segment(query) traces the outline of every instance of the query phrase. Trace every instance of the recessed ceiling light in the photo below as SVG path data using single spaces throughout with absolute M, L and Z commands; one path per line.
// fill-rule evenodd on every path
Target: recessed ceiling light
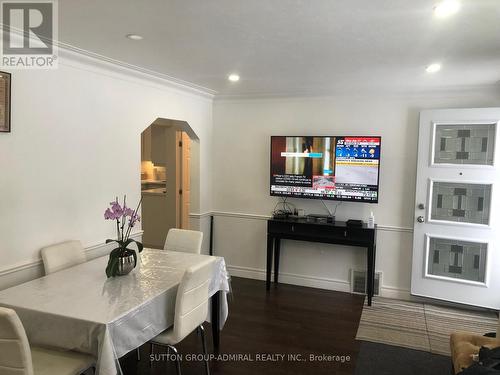
M 228 76 L 228 80 L 232 82 L 236 82 L 240 80 L 240 76 L 237 74 L 231 74 Z
M 140 35 L 136 34 L 128 34 L 125 36 L 129 39 L 138 41 L 136 40 L 141 40 L 144 38 Z
M 455 0 L 444 0 L 434 6 L 434 13 L 436 17 L 443 18 L 447 17 L 454 14 L 458 12 L 460 8 L 460 4 L 459 1 Z
M 434 63 L 429 65 L 426 67 L 426 72 L 429 73 L 434 73 L 438 72 L 441 68 L 441 64 L 438 63 Z

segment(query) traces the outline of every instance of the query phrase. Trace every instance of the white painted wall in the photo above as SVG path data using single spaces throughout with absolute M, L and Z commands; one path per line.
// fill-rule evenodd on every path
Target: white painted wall
M 418 111 L 424 108 L 498 106 L 500 94 L 492 89 L 455 92 L 438 92 L 422 95 L 362 96 L 356 97 L 226 100 L 216 101 L 214 108 L 214 130 L 212 126 L 212 98 L 181 88 L 175 88 L 163 81 L 61 50 L 60 68 L 53 71 L 14 71 L 12 78 L 12 134 L 0 134 L 0 278 L 8 275 L 9 285 L 24 280 L 21 276 L 13 277 L 11 272 L 30 268 L 29 278 L 39 274 L 39 249 L 44 245 L 74 238 L 81 239 L 86 247 L 92 249 L 114 234 L 114 226 L 103 220 L 103 209 L 115 195 L 127 194 L 131 203 L 140 198 L 140 132 L 158 117 L 186 120 L 200 137 L 199 147 L 194 147 L 193 160 L 199 155 L 200 164 L 193 165 L 191 226 L 205 231 L 204 248 L 208 248 L 209 213 L 215 208 L 215 249 L 217 254 L 225 256 L 233 275 L 264 278 L 266 218 L 271 212 L 277 199 L 269 196 L 269 135 L 308 134 L 377 134 L 383 136 L 381 182 L 381 199 L 378 205 L 343 204 L 336 213 L 339 219 L 366 218 L 372 208 L 380 227 L 376 269 L 383 272 L 383 290 L 386 295 L 403 295 L 409 290 Z M 349 268 L 364 266 L 364 251 L 339 246 L 286 242 L 284 248 L 282 262 L 282 281 L 341 290 L 348 290 Z M 309 212 L 325 212 L 319 201 L 293 200 Z
M 103 214 L 105 208 L 115 195 L 127 194 L 129 203 L 136 204 L 140 197 L 140 133 L 158 117 L 186 120 L 200 137 L 199 157 L 200 163 L 191 169 L 200 176 L 193 179 L 192 206 L 193 213 L 204 212 L 211 209 L 212 145 L 212 97 L 185 88 L 175 87 L 165 81 L 62 50 L 58 69 L 51 71 L 12 71 L 12 134 L 0 134 L 0 275 L 36 263 L 39 258 L 39 249 L 45 245 L 71 239 L 80 239 L 86 247 L 95 245 L 115 236 L 115 229 L 112 223 L 104 221 Z M 199 226 L 199 218 L 194 217 L 193 226 Z
M 270 215 L 278 198 L 269 196 L 270 135 L 382 135 L 382 141 L 379 204 L 344 203 L 337 209 L 338 220 L 353 218 L 366 220 L 372 210 L 379 225 L 376 270 L 383 272 L 382 294 L 388 296 L 407 297 L 410 289 L 411 255 L 419 109 L 427 108 L 498 106 L 500 95 L 495 88 L 484 88 L 471 91 L 380 95 L 276 99 L 216 100 L 214 106 L 214 208 L 216 212 L 215 229 L 215 248 L 218 255 L 225 256 L 232 274 L 264 279 L 266 238 L 266 226 L 265 215 Z M 352 266 L 362 269 L 365 264 L 365 250 L 331 245 L 284 241 L 281 263 L 282 280 L 286 282 L 348 291 L 349 271 Z M 327 213 L 320 200 L 290 199 L 293 204 L 309 213 Z M 328 202 L 332 208 L 336 204 Z

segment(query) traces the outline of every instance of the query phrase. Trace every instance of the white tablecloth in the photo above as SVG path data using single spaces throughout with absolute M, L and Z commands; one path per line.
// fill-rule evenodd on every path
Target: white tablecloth
M 92 354 L 97 358 L 97 374 L 102 375 L 115 375 L 121 372 L 118 362 L 118 358 L 145 343 L 173 324 L 175 303 L 177 288 L 186 268 L 204 259 L 209 256 L 161 250 L 146 249 L 141 253 L 137 268 L 128 275 L 107 279 L 105 273 L 108 257 L 102 257 L 0 292 L 0 305 L 16 310 L 24 326 L 31 344 L 79 351 Z M 221 298 L 220 319 L 222 328 L 228 314 L 226 294 L 229 290 L 225 260 L 220 257 L 213 257 L 215 261 L 210 287 L 210 296 L 219 291 L 223 291 Z

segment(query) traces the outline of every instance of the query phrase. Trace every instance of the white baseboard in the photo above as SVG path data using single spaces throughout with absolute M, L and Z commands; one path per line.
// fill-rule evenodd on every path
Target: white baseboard
M 350 290 L 350 284 L 346 281 L 335 279 L 315 277 L 288 273 L 279 273 L 279 281 L 288 284 L 304 286 L 330 290 L 349 292 Z M 262 269 L 227 265 L 228 270 L 232 276 L 261 280 L 266 280 L 266 271 Z M 274 271 L 271 276 L 274 277 Z
M 36 260 L 23 262 L 0 270 L 0 291 L 15 285 L 30 281 L 43 276 L 44 274 L 43 264 L 41 258 Z M 94 245 L 88 246 L 85 249 L 87 260 L 89 260 L 109 254 L 113 247 L 113 243 L 107 244 L 103 242 Z M 143 230 L 135 233 L 131 234 L 131 238 L 141 241 L 143 232 Z
M 310 287 L 329 290 L 345 292 L 350 292 L 350 281 L 328 278 L 286 273 L 281 273 L 280 271 L 279 281 L 283 283 L 288 284 Z M 233 276 L 261 280 L 265 280 L 266 276 L 266 271 L 262 269 L 247 267 L 227 265 L 229 273 Z M 396 288 L 388 286 L 382 286 L 380 290 L 380 296 L 383 297 L 404 300 L 410 300 L 410 291 L 408 290 Z M 272 274 L 272 279 L 274 276 L 274 271 Z
M 381 297 L 391 298 L 393 299 L 404 300 L 408 301 L 412 299 L 411 297 L 410 290 L 403 289 L 387 286 L 382 286 L 381 291 Z

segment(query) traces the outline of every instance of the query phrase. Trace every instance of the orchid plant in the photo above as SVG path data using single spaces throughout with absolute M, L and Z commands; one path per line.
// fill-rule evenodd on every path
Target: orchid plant
M 106 240 L 106 243 L 116 242 L 119 245 L 115 249 L 111 251 L 107 267 L 106 268 L 106 274 L 108 278 L 111 277 L 116 276 L 118 270 L 119 258 L 134 255 L 134 268 L 137 263 L 137 255 L 134 250 L 127 247 L 131 244 L 135 243 L 139 252 L 143 251 L 143 244 L 130 238 L 131 231 L 137 222 L 140 222 L 140 217 L 138 213 L 142 200 L 142 197 L 135 210 L 134 210 L 126 206 L 126 196 L 124 196 L 122 206 L 118 201 L 118 196 L 114 201 L 110 203 L 110 207 L 105 210 L 104 215 L 105 220 L 116 220 L 117 240 L 110 239 Z

